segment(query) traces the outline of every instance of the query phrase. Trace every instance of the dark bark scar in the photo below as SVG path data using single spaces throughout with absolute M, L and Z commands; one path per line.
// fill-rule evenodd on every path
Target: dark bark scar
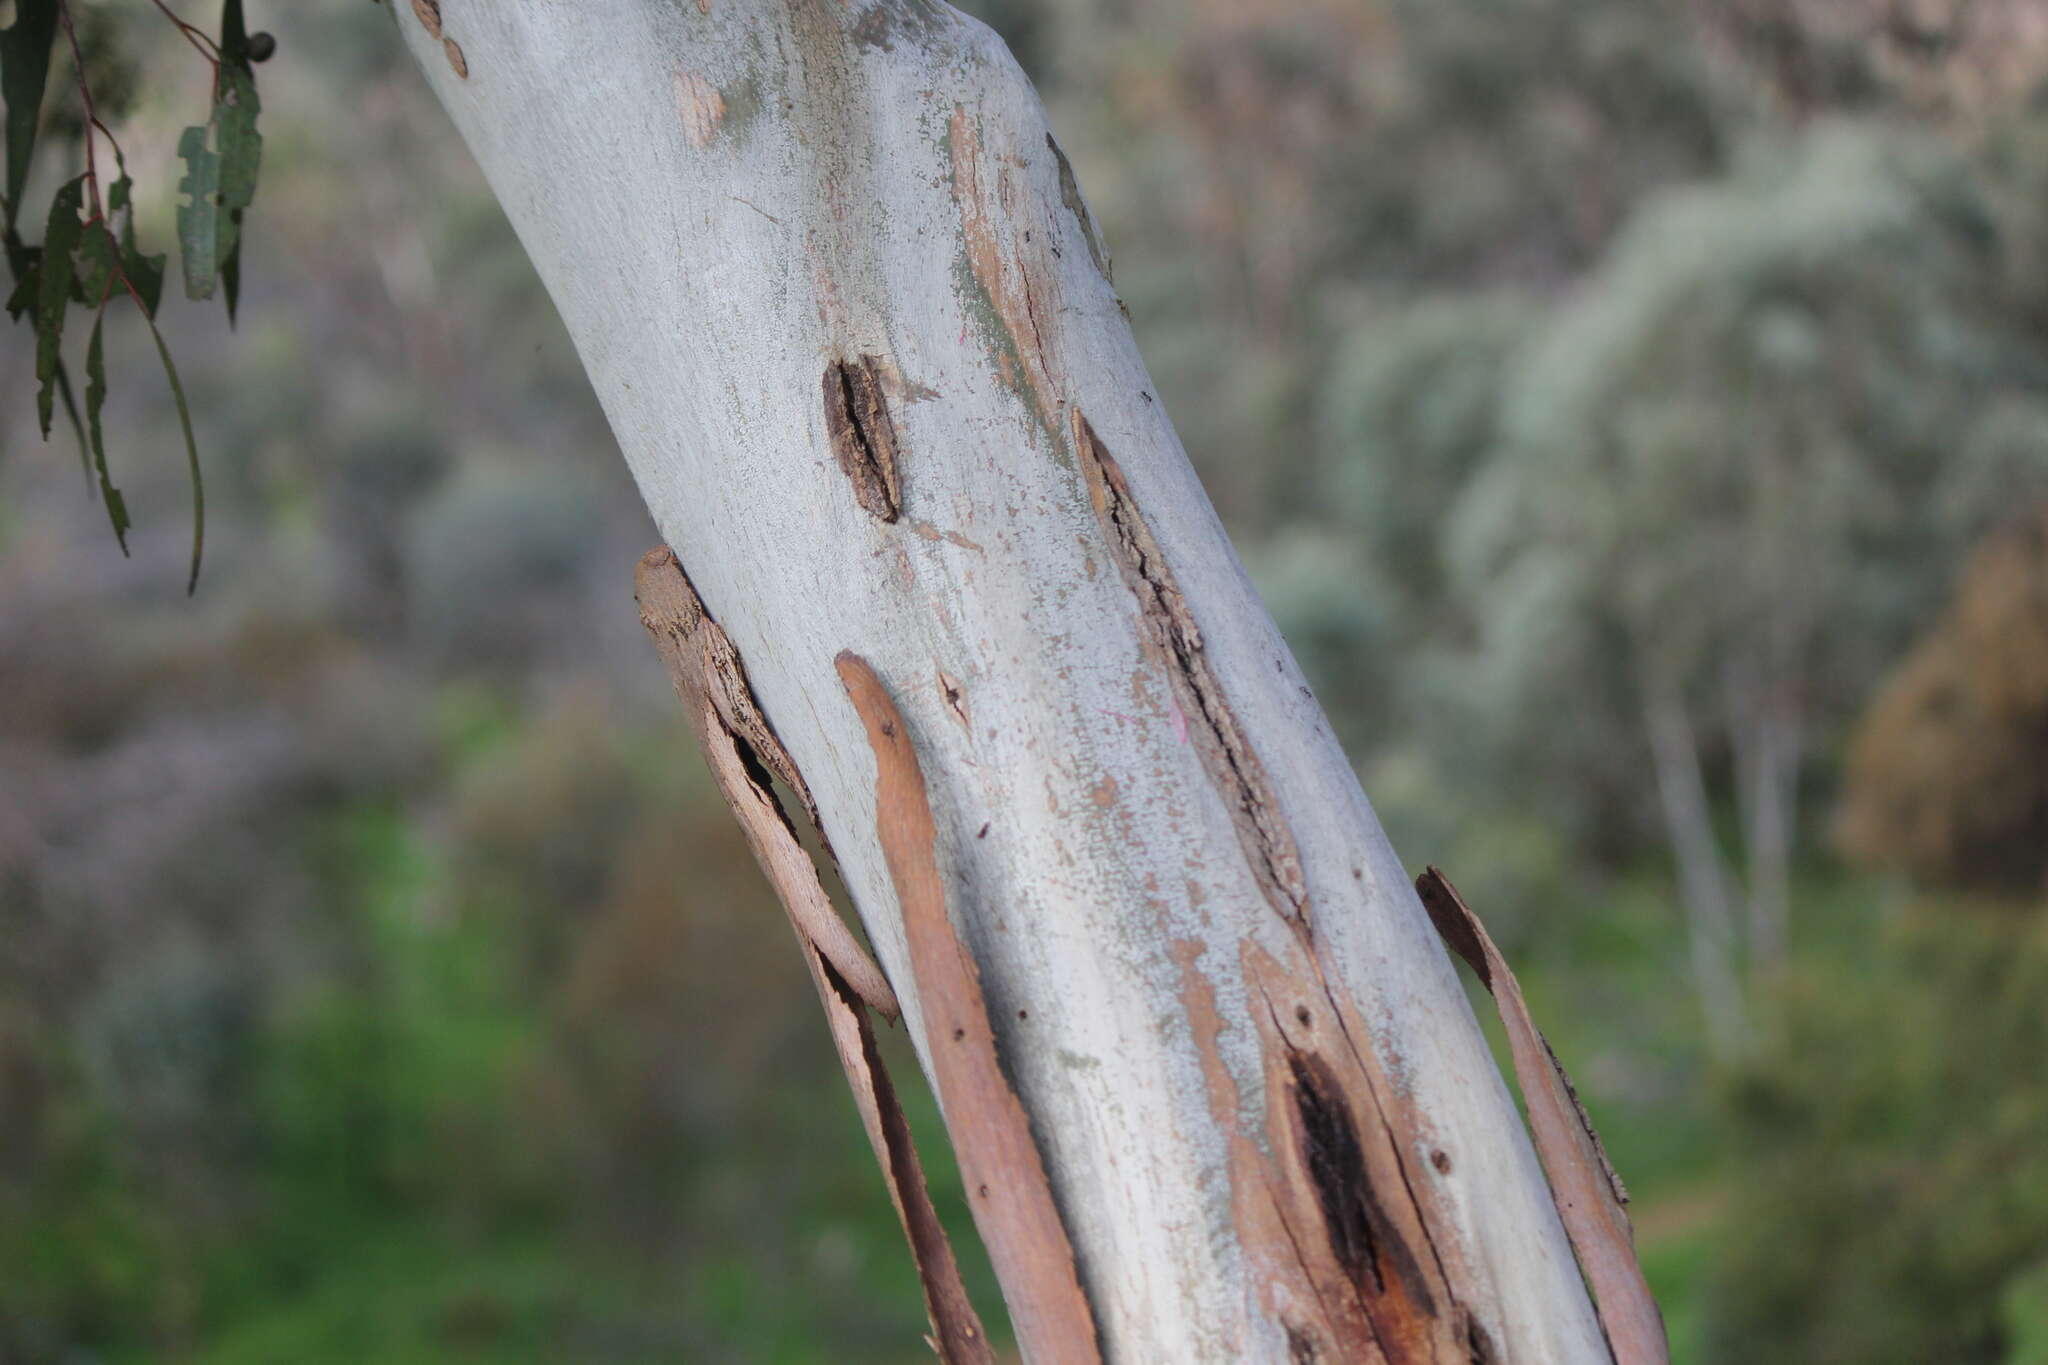
M 851 482 L 857 504 L 884 523 L 896 522 L 901 508 L 898 436 L 885 394 L 881 364 L 875 356 L 863 355 L 856 358 L 834 360 L 825 367 L 822 383 L 824 415 L 828 438 L 839 466 Z

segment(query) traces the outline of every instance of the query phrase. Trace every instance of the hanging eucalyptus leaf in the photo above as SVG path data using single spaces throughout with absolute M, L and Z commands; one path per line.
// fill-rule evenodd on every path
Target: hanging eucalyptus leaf
M 40 429 L 46 440 L 50 432 L 58 372 L 61 365 L 61 338 L 66 305 L 76 294 L 75 256 L 83 230 L 81 215 L 84 181 L 82 176 L 62 185 L 53 198 L 39 264 L 34 323 L 37 340 L 36 371 L 39 387 L 37 400 Z
M 93 468 L 97 475 L 100 493 L 118 543 L 125 557 L 128 553 L 125 535 L 131 524 L 122 494 L 111 481 L 105 453 L 101 417 L 107 389 L 102 340 L 104 313 L 103 309 L 95 318 L 87 350 L 85 403 Z
M 11 229 L 17 220 L 33 154 L 51 54 L 58 25 L 59 0 L 16 0 L 15 23 L 0 33 L 0 97 L 6 107 L 6 224 Z

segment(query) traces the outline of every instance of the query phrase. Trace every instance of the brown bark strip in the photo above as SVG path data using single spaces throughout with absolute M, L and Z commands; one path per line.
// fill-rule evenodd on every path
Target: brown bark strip
M 1267 774 L 1242 730 L 1205 655 L 1201 633 L 1165 559 L 1133 497 L 1121 469 L 1078 407 L 1071 410 L 1072 437 L 1098 519 L 1137 602 L 1151 641 L 1160 652 L 1192 737 L 1212 780 L 1225 795 L 1237 833 L 1254 872 L 1275 908 L 1299 927 L 1306 927 L 1307 892 L 1298 851 L 1278 810 Z
M 916 755 L 905 725 L 882 682 L 864 660 L 849 650 L 836 659 L 840 677 L 867 731 L 877 764 L 877 832 L 897 896 L 925 1026 L 934 1086 L 943 1107 L 974 1215 L 1008 1300 L 1020 1348 L 1029 1360 L 1087 1365 L 1102 1360 L 1096 1328 L 1025 1112 L 1001 1068 L 976 965 L 954 932 L 934 854 L 935 827 Z
M 858 996 L 827 959 L 813 949 L 805 953 L 845 1074 L 913 1255 L 934 1333 L 931 1342 L 943 1365 L 993 1365 L 995 1357 L 982 1324 L 966 1292 L 950 1242 L 934 1208 L 912 1138 Z
M 834 360 L 825 367 L 822 384 L 826 428 L 837 462 L 852 484 L 857 505 L 887 524 L 899 516 L 901 499 L 897 436 L 885 393 L 881 365 L 875 356 L 864 355 L 852 360 Z
M 1417 891 L 1444 941 L 1466 960 L 1496 1001 L 1523 1094 L 1534 1141 L 1568 1237 L 1596 1300 L 1597 1312 L 1617 1365 L 1668 1365 L 1669 1356 L 1662 1318 L 1638 1263 L 1625 1207 L 1628 1198 L 1569 1079 L 1531 1015 L 1510 968 L 1474 914 L 1440 871 L 1432 865 L 1417 879 Z
M 886 978 L 830 903 L 811 858 L 798 841 L 767 777 L 770 770 L 782 777 L 808 806 L 809 792 L 753 699 L 737 650 L 705 610 L 672 551 L 662 546 L 641 558 L 635 577 L 643 625 L 654 639 L 720 789 L 738 819 L 750 845 L 800 937 L 826 957 L 863 1000 L 892 1021 L 901 1009 Z

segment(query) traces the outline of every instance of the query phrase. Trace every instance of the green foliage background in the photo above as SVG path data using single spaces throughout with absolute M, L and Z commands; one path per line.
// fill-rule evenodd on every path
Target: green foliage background
M 2048 622 L 2048 55 L 2022 1 L 1911 7 L 1563 0 L 1273 0 L 1255 7 L 1158 0 L 983 1 L 1039 83 L 1103 232 L 1162 397 L 1408 862 L 1445 865 L 1497 933 L 1634 1191 L 1639 1243 L 1683 1362 L 2048 1362 L 2048 941 L 2043 938 Z M 35 336 L 0 338 L 0 839 L 0 1362 L 906 1362 L 925 1358 L 918 1291 L 785 929 L 700 769 L 630 604 L 630 566 L 655 541 L 559 326 L 476 171 L 397 50 L 386 15 L 359 0 L 251 4 L 279 48 L 263 69 L 263 185 L 242 233 L 240 323 L 171 301 L 159 321 L 181 364 L 211 499 L 207 580 L 186 600 L 185 464 L 148 333 L 113 315 L 104 329 L 106 453 L 133 522 L 124 559 L 73 454 L 37 433 Z M 1732 868 L 1753 848 L 1739 755 L 1759 686 L 1800 718 L 1786 950 L 1729 943 L 1750 1025 L 1741 1047 L 1711 1046 L 1643 717 L 1651 687 L 1688 710 L 1712 834 Z M 140 0 L 77 1 L 134 178 L 143 245 L 176 237 L 177 135 L 209 101 L 208 78 Z M 77 116 L 55 71 L 31 203 L 76 175 Z M 972 1246 L 930 1103 L 899 1040 L 889 1042 L 945 1208 Z

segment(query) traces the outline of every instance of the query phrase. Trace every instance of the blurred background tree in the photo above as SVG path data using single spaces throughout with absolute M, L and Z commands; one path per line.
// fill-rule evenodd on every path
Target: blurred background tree
M 1498 932 L 1634 1188 L 1640 1242 L 1684 1361 L 2031 1362 L 2048 1358 L 2042 906 L 2048 867 L 2048 15 L 2032 0 L 1635 4 L 1625 0 L 982 0 L 1040 84 L 1108 243 L 1162 397 L 1408 861 L 1443 863 Z M 251 13 L 280 43 L 265 71 L 266 157 L 237 335 L 194 309 L 164 313 L 195 403 L 213 503 L 208 580 L 183 602 L 182 470 L 168 407 L 138 382 L 107 405 L 135 529 L 122 560 L 68 452 L 40 444 L 22 400 L 0 419 L 0 1361 L 912 1361 L 922 1356 L 919 1294 L 782 925 L 700 771 L 630 604 L 630 565 L 654 540 L 560 328 L 503 220 L 372 5 L 309 0 Z M 131 80 L 121 118 L 148 236 L 168 236 L 175 131 L 203 91 L 130 0 L 91 4 Z M 0 337 L 0 393 L 32 388 L 29 346 Z M 109 368 L 145 372 L 148 341 L 109 328 Z

